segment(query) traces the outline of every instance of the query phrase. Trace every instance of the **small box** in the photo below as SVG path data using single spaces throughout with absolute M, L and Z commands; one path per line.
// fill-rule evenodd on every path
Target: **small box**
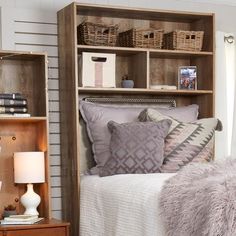
M 82 55 L 82 73 L 80 86 L 85 87 L 101 87 L 112 88 L 116 87 L 115 76 L 115 62 L 116 56 L 115 54 L 93 53 L 83 52 Z

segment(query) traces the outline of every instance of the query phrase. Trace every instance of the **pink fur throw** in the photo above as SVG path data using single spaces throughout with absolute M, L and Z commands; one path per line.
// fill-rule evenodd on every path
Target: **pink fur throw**
M 165 226 L 167 236 L 232 236 L 236 235 L 236 160 L 229 159 L 223 162 L 198 163 L 189 164 L 176 174 L 177 175 L 168 180 L 164 186 L 161 193 L 160 202 L 161 215 Z

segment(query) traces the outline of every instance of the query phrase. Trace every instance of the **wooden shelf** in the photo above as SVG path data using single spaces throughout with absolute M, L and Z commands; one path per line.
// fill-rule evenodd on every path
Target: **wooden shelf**
M 177 50 L 157 49 L 139 48 L 121 47 L 117 47 L 101 46 L 81 45 L 77 45 L 77 48 L 79 53 L 84 51 L 89 52 L 94 52 L 111 53 L 115 53 L 118 55 L 131 55 L 136 54 L 140 52 L 149 52 L 151 57 L 155 57 L 159 56 L 164 57 L 162 56 L 169 57 L 181 57 L 192 56 L 196 57 L 201 56 L 212 56 L 214 52 L 200 51 L 185 51 Z
M 26 123 L 31 123 L 43 121 L 47 121 L 47 117 L 9 117 L 11 116 L 7 117 L 1 117 L 0 115 L 0 123 L 3 122 L 17 122 L 21 123 L 19 122 Z
M 135 88 L 130 89 L 128 88 L 87 88 L 79 87 L 78 89 L 79 93 L 91 93 L 96 94 L 103 93 L 107 93 L 120 94 L 118 93 L 125 94 L 156 94 L 169 95 L 182 96 L 184 95 L 195 96 L 207 94 L 211 94 L 214 92 L 211 90 L 163 90 Z

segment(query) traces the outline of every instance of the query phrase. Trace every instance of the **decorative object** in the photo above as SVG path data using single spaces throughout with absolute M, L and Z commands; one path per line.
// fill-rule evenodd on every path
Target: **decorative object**
M 116 87 L 115 75 L 116 55 L 117 54 L 107 53 L 97 53 L 83 52 L 82 55 L 82 74 L 81 81 L 79 81 L 80 86 L 85 87 L 98 87 L 102 88 L 104 87 L 108 88 L 112 88 Z
M 16 207 L 10 204 L 9 205 L 4 207 L 3 217 L 9 217 L 11 215 L 16 215 L 17 214 L 16 209 Z
M 164 34 L 164 47 L 165 49 L 176 50 L 195 51 L 201 51 L 202 49 L 203 41 L 204 31 L 191 31 L 175 30 L 175 31 L 167 33 Z
M 44 152 L 15 152 L 14 155 L 14 175 L 15 183 L 24 184 L 22 183 L 27 183 L 27 191 L 21 198 L 21 202 L 23 206 L 24 206 L 26 210 L 25 210 L 24 214 L 31 215 L 39 215 L 37 208 L 40 203 L 41 199 L 39 195 L 34 192 L 33 187 L 33 183 L 41 183 L 45 182 L 45 171 L 44 156 Z
M 180 66 L 178 70 L 178 89 L 183 90 L 197 90 L 197 67 L 195 66 Z
M 121 84 L 122 88 L 133 88 L 134 86 L 134 81 L 128 78 L 128 75 L 124 75 L 122 78 L 122 80 Z

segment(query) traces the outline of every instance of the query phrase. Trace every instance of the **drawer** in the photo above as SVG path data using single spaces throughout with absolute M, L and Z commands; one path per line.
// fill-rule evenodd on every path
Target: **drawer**
M 29 229 L 11 230 L 7 231 L 7 234 L 4 234 L 4 236 L 51 236 L 55 235 L 56 236 L 67 236 L 67 234 L 66 227 L 55 227 L 51 228 L 47 228 Z M 0 236 L 3 236 L 3 235 L 0 234 Z

